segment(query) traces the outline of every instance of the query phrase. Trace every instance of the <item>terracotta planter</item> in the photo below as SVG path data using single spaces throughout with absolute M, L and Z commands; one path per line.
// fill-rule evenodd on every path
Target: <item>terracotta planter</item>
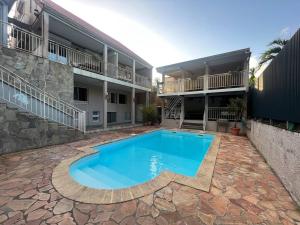
M 235 127 L 231 128 L 231 133 L 236 136 L 239 136 L 240 130 L 240 128 L 236 128 Z

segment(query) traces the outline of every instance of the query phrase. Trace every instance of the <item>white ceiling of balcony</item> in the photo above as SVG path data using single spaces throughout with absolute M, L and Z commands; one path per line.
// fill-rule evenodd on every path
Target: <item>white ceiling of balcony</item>
M 100 53 L 102 56 L 103 49 L 103 45 L 99 42 L 90 37 L 89 37 L 85 34 L 73 28 L 61 21 L 55 18 L 50 16 L 49 21 L 49 29 L 50 33 L 52 33 L 68 41 L 80 46 L 81 47 Z M 131 66 L 132 66 L 132 58 L 131 60 L 128 56 L 121 54 L 119 54 L 119 62 L 126 65 Z M 140 69 L 145 68 L 144 66 L 138 63 L 136 63 L 136 69 Z

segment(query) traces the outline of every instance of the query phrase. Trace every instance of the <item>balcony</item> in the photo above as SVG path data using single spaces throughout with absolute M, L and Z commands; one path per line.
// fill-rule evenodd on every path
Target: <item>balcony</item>
M 158 83 L 157 91 L 158 90 L 158 95 L 184 93 L 188 94 L 192 92 L 197 92 L 201 93 L 210 92 L 217 92 L 224 89 L 232 89 L 237 88 L 246 87 L 245 83 L 245 79 L 249 74 L 244 71 L 230 71 L 232 72 L 218 74 L 208 75 L 199 76 L 199 77 L 195 79 L 187 78 L 183 78 L 175 79 L 171 80 L 170 78 L 166 79 L 164 83 L 162 82 Z
M 133 83 L 133 72 L 132 67 L 127 66 L 119 63 L 118 66 L 112 63 L 107 62 L 107 71 L 106 75 L 104 70 L 105 64 L 102 55 L 96 53 L 92 53 L 79 50 L 73 48 L 62 44 L 57 42 L 53 40 L 49 40 L 48 45 L 48 55 L 46 56 L 50 60 L 59 63 L 69 65 L 76 68 L 106 76 L 123 81 L 130 83 Z M 1 44 L 9 48 L 16 49 L 29 53 L 36 56 L 43 57 L 43 38 L 39 35 L 28 31 L 17 26 L 13 24 L 0 21 L 0 26 L 1 30 L 7 31 L 7 37 Z M 135 81 L 136 85 L 148 88 L 151 88 L 151 81 L 148 77 L 135 73 Z

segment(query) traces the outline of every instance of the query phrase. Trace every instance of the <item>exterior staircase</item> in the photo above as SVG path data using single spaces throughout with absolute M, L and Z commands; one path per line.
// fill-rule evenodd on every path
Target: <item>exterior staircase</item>
M 181 112 L 182 97 L 180 96 L 173 96 L 168 98 L 167 97 L 164 111 L 165 113 L 165 118 L 168 119 L 179 119 Z
M 24 149 L 37 148 L 49 145 L 59 144 L 77 140 L 84 137 L 85 127 L 85 112 L 77 108 L 54 97 L 29 83 L 22 78 L 1 66 L 0 67 L 0 136 L 0 154 L 5 153 L 13 152 Z
M 200 130 L 204 130 L 204 124 L 203 120 L 183 120 L 183 122 L 181 128 L 184 129 L 191 129 Z

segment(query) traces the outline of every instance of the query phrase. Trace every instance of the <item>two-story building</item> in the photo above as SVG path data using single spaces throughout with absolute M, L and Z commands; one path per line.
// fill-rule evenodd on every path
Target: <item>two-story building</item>
M 162 112 L 162 125 L 177 128 L 195 128 L 207 130 L 218 130 L 218 126 L 227 126 L 227 130 L 235 120 L 241 120 L 241 118 L 236 118 L 236 114 L 232 107 L 228 107 L 230 99 L 238 97 L 247 100 L 249 63 L 250 53 L 250 48 L 239 50 L 211 56 L 159 67 L 157 71 L 162 74 L 162 82 L 158 83 L 158 96 L 163 99 L 164 105 Z
M 26 62 L 31 58 L 20 54 L 34 55 L 33 61 L 39 61 L 41 66 L 47 64 L 50 75 L 45 75 L 41 67 L 40 72 L 40 77 L 33 80 L 32 76 L 23 77 L 28 81 L 36 84 L 40 88 L 80 109 L 85 112 L 86 122 L 87 127 L 105 129 L 110 126 L 122 124 L 134 124 L 142 121 L 141 108 L 149 103 L 149 94 L 152 82 L 152 66 L 132 51 L 120 43 L 50 0 L 20 0 L 14 1 L 0 0 L 0 26 L 1 32 L 0 45 L 5 48 L 17 50 L 19 55 L 18 61 L 21 56 L 26 61 L 24 68 L 17 70 L 22 66 L 22 62 L 15 62 L 19 65 L 11 65 L 10 69 L 22 76 L 32 67 L 36 67 L 40 65 Z M 33 68 L 33 72 L 38 73 L 38 68 Z M 4 61 L 5 57 L 1 56 Z

